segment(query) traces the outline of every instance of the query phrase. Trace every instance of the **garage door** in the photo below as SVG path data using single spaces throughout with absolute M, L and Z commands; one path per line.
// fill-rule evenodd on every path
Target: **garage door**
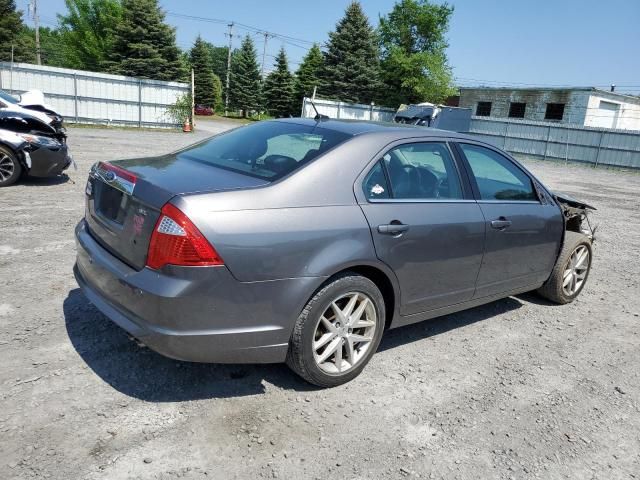
M 600 101 L 599 106 L 594 112 L 594 116 L 591 125 L 595 127 L 612 128 L 616 128 L 620 105 L 612 102 Z

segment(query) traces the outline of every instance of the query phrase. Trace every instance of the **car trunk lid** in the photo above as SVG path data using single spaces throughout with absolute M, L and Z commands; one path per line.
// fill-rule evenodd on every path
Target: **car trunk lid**
M 174 154 L 161 157 L 127 160 L 105 163 L 101 162 L 92 168 L 87 185 L 87 209 L 85 217 L 91 235 L 107 250 L 122 261 L 139 270 L 145 267 L 150 240 L 162 208 L 173 196 L 198 192 L 210 192 L 257 187 L 269 183 L 268 181 L 229 171 L 201 163 Z

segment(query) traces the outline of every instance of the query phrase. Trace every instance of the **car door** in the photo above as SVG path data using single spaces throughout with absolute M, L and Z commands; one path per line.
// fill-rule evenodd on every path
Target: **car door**
M 507 292 L 529 286 L 533 288 L 547 279 L 554 265 L 562 237 L 563 223 L 560 210 L 552 201 L 542 201 L 530 175 L 515 162 L 495 149 L 478 144 L 458 142 L 457 146 L 469 174 L 473 190 L 486 221 L 486 236 L 484 256 L 478 277 L 475 297 L 479 298 Z
M 484 248 L 485 225 L 481 210 L 473 198 L 469 183 L 465 183 L 447 141 L 416 141 L 394 145 L 389 148 L 368 172 L 359 186 L 365 194 L 360 204 L 370 226 L 377 256 L 395 271 L 401 291 L 400 315 L 410 315 L 465 301 L 472 298 Z

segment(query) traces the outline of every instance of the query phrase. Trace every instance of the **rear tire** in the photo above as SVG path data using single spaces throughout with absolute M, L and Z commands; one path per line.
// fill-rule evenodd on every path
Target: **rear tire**
M 585 285 L 590 271 L 592 260 L 592 245 L 589 237 L 581 233 L 566 231 L 563 247 L 550 277 L 547 281 L 537 292 L 543 297 L 555 303 L 564 304 L 572 302 L 580 293 Z
M 0 146 L 0 187 L 8 186 L 16 182 L 20 177 L 22 173 L 22 167 L 16 155 L 9 149 L 3 146 Z
M 360 374 L 379 346 L 385 325 L 385 308 L 383 296 L 375 284 L 369 279 L 351 272 L 347 272 L 338 276 L 319 290 L 309 301 L 299 316 L 292 333 L 286 361 L 289 367 L 309 383 L 322 387 L 334 387 L 348 382 Z

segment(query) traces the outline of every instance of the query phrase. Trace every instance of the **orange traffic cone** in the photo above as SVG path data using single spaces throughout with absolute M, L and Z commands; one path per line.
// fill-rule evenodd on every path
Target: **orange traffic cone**
M 189 119 L 185 119 L 183 126 L 183 132 L 190 132 L 192 131 L 192 127 L 190 122 Z

